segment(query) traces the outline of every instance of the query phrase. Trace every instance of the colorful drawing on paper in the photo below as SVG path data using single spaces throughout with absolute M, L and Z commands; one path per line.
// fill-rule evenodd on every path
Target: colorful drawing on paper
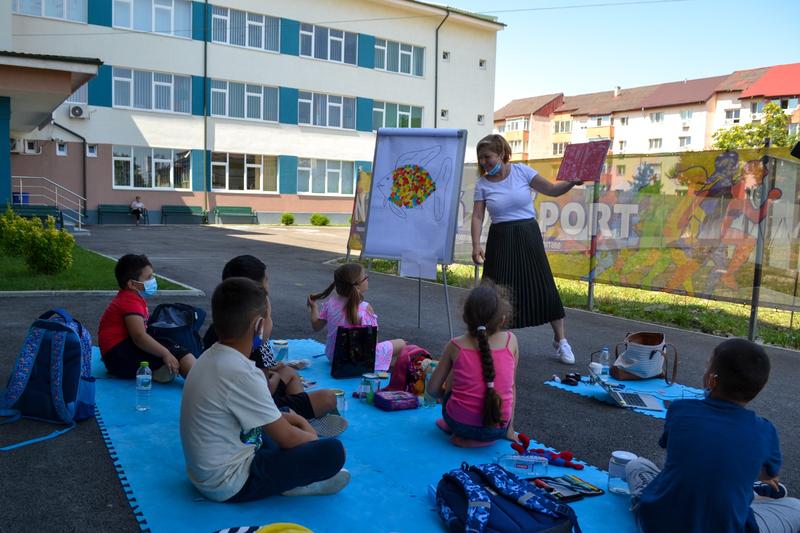
M 423 209 L 432 203 L 433 217 L 437 222 L 442 221 L 448 189 L 453 177 L 453 160 L 449 157 L 441 157 L 442 149 L 439 145 L 404 153 L 399 156 L 392 171 L 378 180 L 376 186 L 384 199 L 383 206 L 389 207 L 396 216 L 405 219 L 409 210 Z

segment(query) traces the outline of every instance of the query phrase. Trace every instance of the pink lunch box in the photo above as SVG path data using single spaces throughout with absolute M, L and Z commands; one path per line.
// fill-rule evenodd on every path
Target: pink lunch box
M 417 397 L 412 393 L 404 391 L 380 391 L 375 393 L 374 402 L 375 406 L 385 411 L 391 411 L 411 409 L 416 409 L 418 405 Z

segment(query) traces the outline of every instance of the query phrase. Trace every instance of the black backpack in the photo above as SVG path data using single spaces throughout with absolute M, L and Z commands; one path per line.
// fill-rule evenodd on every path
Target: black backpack
M 560 502 L 543 490 L 507 471 L 497 464 L 469 465 L 463 462 L 461 468 L 445 473 L 437 486 L 436 495 L 437 510 L 450 532 L 499 533 L 535 532 L 558 533 L 581 533 L 574 510 L 566 504 Z
M 150 316 L 147 327 L 147 333 L 156 340 L 168 339 L 171 343 L 180 345 L 197 357 L 203 352 L 204 347 L 199 332 L 205 320 L 206 312 L 202 309 L 181 303 L 159 304 Z

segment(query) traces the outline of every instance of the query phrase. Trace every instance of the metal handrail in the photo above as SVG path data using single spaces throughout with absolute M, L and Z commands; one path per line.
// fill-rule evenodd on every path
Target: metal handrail
M 23 193 L 27 193 L 29 198 L 41 198 L 49 202 L 38 205 L 53 205 L 61 209 L 63 217 L 71 221 L 76 224 L 79 230 L 82 229 L 83 218 L 85 213 L 87 201 L 84 197 L 65 187 L 45 177 L 39 176 L 12 176 L 12 181 L 16 179 L 17 191 L 20 195 L 20 201 Z M 29 183 L 32 180 L 41 180 L 44 184 Z M 44 193 L 30 191 L 42 189 Z M 25 182 L 25 189 L 23 192 L 23 179 Z

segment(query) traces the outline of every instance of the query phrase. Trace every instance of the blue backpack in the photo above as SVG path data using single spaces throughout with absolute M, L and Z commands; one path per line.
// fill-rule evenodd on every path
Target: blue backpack
M 581 533 L 574 510 L 567 505 L 559 502 L 541 489 L 494 464 L 489 464 L 470 466 L 463 462 L 461 468 L 445 473 L 437 486 L 436 499 L 438 511 L 450 532 L 489 533 L 540 532 L 555 533 Z
M 23 417 L 54 423 L 69 424 L 67 428 L 56 431 L 46 436 L 3 447 L 0 451 L 7 451 L 55 437 L 72 429 L 76 422 L 94 417 L 95 411 L 95 384 L 91 372 L 92 341 L 89 332 L 66 311 L 61 308 L 45 312 L 31 325 L 15 363 L 5 391 L 0 397 L 0 416 L 8 417 L 1 424 L 13 422 Z
M 203 342 L 199 332 L 205 320 L 206 312 L 202 309 L 181 303 L 159 304 L 151 314 L 147 326 L 147 333 L 155 339 L 161 341 L 168 340 L 173 344 L 178 344 L 198 358 L 203 351 Z

